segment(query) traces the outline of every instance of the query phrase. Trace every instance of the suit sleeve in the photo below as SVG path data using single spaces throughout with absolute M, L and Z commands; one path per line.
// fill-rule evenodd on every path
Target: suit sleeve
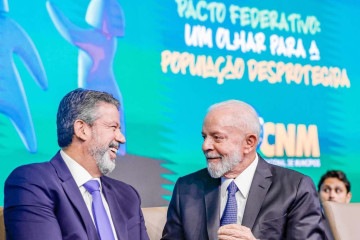
M 167 215 L 167 219 L 162 235 L 162 240 L 184 239 L 184 234 L 182 222 L 180 214 L 180 207 L 181 209 L 179 198 L 179 180 L 175 185 L 170 203 L 168 209 Z
M 44 239 L 61 240 L 62 237 L 60 228 L 54 213 L 53 203 L 50 199 L 50 193 L 46 187 L 46 181 L 40 176 L 38 172 L 33 169 L 25 168 L 18 168 L 9 176 L 5 183 L 4 194 L 4 219 L 6 231 L 6 236 L 8 240 L 14 239 L 19 240 L 33 240 Z
M 141 223 L 140 230 L 140 239 L 143 240 L 149 240 L 149 237 L 146 229 L 144 217 L 141 209 L 141 199 L 139 194 L 136 189 L 135 190 L 132 186 L 132 188 L 135 192 L 136 193 L 139 200 L 139 207 Z
M 287 224 L 287 230 L 286 228 L 287 235 L 286 239 L 299 240 L 307 239 L 308 240 L 321 240 L 326 239 L 324 228 L 324 224 L 321 211 L 320 202 L 314 185 L 312 181 L 309 177 L 305 176 L 299 181 L 298 191 L 295 199 L 288 213 Z

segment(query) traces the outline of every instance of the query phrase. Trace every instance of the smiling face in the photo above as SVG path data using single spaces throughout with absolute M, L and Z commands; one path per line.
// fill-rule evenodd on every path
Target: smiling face
M 105 175 L 111 172 L 115 167 L 116 153 L 119 147 L 119 144 L 125 142 L 125 136 L 120 132 L 119 111 L 114 105 L 106 103 L 99 103 L 97 110 L 97 116 L 99 116 L 94 122 L 91 126 L 91 139 L 89 139 L 89 154 L 94 158 L 99 169 L 101 173 Z
M 202 149 L 205 155 L 207 161 L 208 171 L 212 177 L 217 178 L 224 176 L 228 178 L 236 178 L 255 158 L 256 153 L 255 149 L 257 138 L 254 134 L 250 134 L 236 124 L 239 120 L 235 117 L 239 115 L 234 113 L 234 109 L 230 107 L 219 107 L 221 108 L 214 109 L 209 112 L 205 118 L 202 130 L 202 134 L 204 141 L 202 145 Z
M 226 117 L 217 116 L 213 114 L 208 114 L 204 122 L 203 126 L 202 133 L 204 140 L 202 147 L 204 153 L 207 161 L 208 170 L 211 176 L 215 178 L 218 178 L 224 175 L 228 172 L 232 170 L 235 166 L 241 162 L 242 158 L 242 139 L 241 132 L 236 128 L 232 126 L 228 126 Z
M 331 201 L 341 203 L 349 203 L 351 199 L 351 193 L 347 191 L 347 189 L 343 181 L 342 181 L 335 177 L 328 177 L 330 178 L 326 178 L 322 184 L 319 192 L 321 201 Z

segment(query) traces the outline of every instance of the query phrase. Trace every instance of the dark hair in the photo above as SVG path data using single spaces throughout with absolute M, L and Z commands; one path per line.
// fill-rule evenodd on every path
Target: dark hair
M 336 178 L 343 182 L 345 185 L 348 193 L 349 191 L 350 193 L 351 187 L 350 183 L 345 174 L 345 173 L 339 170 L 329 170 L 323 175 L 322 176 L 318 184 L 318 190 L 320 193 L 320 189 L 324 181 L 328 178 Z
M 57 116 L 57 129 L 58 145 L 62 148 L 69 146 L 71 144 L 74 133 L 74 122 L 78 119 L 80 119 L 87 123 L 91 125 L 100 116 L 97 116 L 97 104 L 101 102 L 109 103 L 115 105 L 119 109 L 120 104 L 118 100 L 114 98 L 111 94 L 104 92 L 92 90 L 87 90 L 79 88 L 68 93 L 64 97 L 60 102 L 58 109 Z

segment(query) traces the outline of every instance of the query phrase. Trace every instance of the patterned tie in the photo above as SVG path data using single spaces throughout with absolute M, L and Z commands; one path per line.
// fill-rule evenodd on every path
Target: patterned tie
M 104 207 L 101 196 L 100 191 L 100 185 L 98 181 L 96 180 L 90 180 L 83 185 L 88 192 L 92 195 L 92 210 L 95 223 L 98 232 L 101 240 L 114 240 L 114 237 L 111 226 L 110 221 Z
M 223 226 L 223 225 L 232 224 L 236 224 L 237 222 L 237 204 L 236 200 L 235 195 L 238 190 L 238 189 L 233 180 L 229 185 L 227 189 L 228 191 L 228 198 L 225 209 L 222 216 L 220 225 Z

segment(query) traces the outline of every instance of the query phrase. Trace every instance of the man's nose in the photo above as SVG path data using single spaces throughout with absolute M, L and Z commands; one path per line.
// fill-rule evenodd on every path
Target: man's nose
M 202 147 L 203 152 L 208 152 L 209 150 L 213 150 L 213 143 L 211 139 L 207 137 L 205 137 L 203 142 Z
M 335 198 L 336 195 L 335 190 L 330 190 L 329 195 L 330 200 L 331 199 Z
M 115 140 L 120 143 L 122 144 L 126 142 L 126 138 L 125 137 L 120 130 L 121 129 L 118 129 L 116 134 L 115 136 Z

